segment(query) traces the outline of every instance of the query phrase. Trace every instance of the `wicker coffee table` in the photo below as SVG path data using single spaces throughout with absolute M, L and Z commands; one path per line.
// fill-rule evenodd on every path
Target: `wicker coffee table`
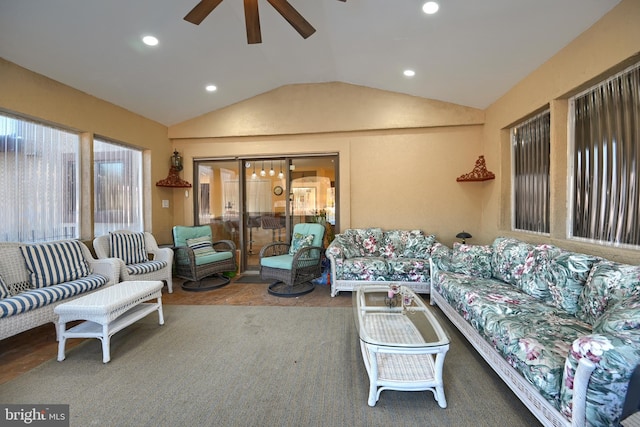
M 416 391 L 432 391 L 440 407 L 447 407 L 442 376 L 445 355 L 449 348 L 449 338 L 429 309 L 418 295 L 410 288 L 403 286 L 397 286 L 395 295 L 390 285 L 363 285 L 353 291 L 353 304 L 356 324 L 359 334 L 361 349 L 365 365 L 370 381 L 368 404 L 373 407 L 379 399 L 381 392 L 385 390 Z
M 110 337 L 114 334 L 154 311 L 158 311 L 160 325 L 164 324 L 162 305 L 161 301 L 163 281 L 127 281 L 110 286 L 74 300 L 57 306 L 54 310 L 59 316 L 58 325 L 59 338 L 58 361 L 63 361 L 65 357 L 66 338 L 97 338 L 102 341 L 103 357 L 103 363 L 110 362 Z M 83 320 L 85 321 L 67 330 L 66 323 L 75 320 Z M 155 298 L 156 302 L 144 303 Z

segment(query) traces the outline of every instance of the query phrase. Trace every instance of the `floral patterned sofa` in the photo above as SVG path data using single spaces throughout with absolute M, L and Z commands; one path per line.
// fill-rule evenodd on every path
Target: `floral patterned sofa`
M 394 282 L 408 286 L 420 293 L 428 293 L 430 288 L 429 276 L 430 272 L 429 261 L 431 249 L 436 241 L 435 235 L 426 235 L 420 230 L 392 230 L 384 231 L 380 228 L 367 228 L 365 229 L 348 229 L 336 236 L 326 250 L 326 256 L 330 260 L 331 270 L 331 297 L 335 296 L 341 291 L 352 291 L 355 286 L 369 283 Z
M 535 246 L 515 239 L 499 237 L 490 246 L 455 244 L 452 249 L 436 243 L 432 251 L 431 264 L 431 303 L 439 306 L 515 393 L 544 425 L 602 426 L 619 425 L 620 418 L 631 374 L 640 361 L 640 267 L 613 262 L 595 256 L 569 252 L 550 245 Z

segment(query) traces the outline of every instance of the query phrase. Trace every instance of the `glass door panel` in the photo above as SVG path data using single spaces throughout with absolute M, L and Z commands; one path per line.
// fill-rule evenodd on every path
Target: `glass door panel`
M 237 160 L 218 160 L 196 161 L 197 178 L 196 214 L 195 220 L 197 225 L 209 224 L 212 228 L 214 239 L 231 239 L 241 252 L 240 271 L 259 271 L 259 253 L 263 246 L 274 241 L 290 242 L 291 231 L 294 225 L 301 222 L 321 222 L 326 224 L 328 235 L 336 228 L 337 206 L 337 154 L 327 156 L 301 157 L 248 158 Z
M 196 225 L 211 225 L 214 240 L 232 240 L 239 250 L 241 233 L 240 224 L 240 203 L 239 166 L 237 161 L 200 161 L 196 163 L 197 177 L 196 182 L 197 186 L 196 209 Z
M 333 234 L 336 226 L 336 186 L 337 156 L 317 156 L 313 157 L 297 158 L 291 159 L 290 176 L 290 222 L 292 226 L 298 223 L 320 222 L 324 224 L 327 229 L 325 236 L 325 246 L 331 238 L 329 236 Z
M 286 211 L 287 201 L 286 192 L 287 184 L 286 163 L 284 159 L 254 159 L 245 161 L 245 192 L 246 206 L 244 223 L 246 227 L 245 238 L 245 245 L 246 249 L 245 256 L 247 270 L 259 270 L 259 253 L 263 246 L 274 241 L 286 241 Z

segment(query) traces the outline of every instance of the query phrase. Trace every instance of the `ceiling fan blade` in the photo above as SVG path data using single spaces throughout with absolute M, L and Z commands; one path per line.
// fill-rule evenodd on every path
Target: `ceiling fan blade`
M 183 19 L 194 24 L 199 25 L 223 0 L 201 0 Z
M 248 44 L 257 44 L 262 42 L 261 37 L 261 31 L 259 17 L 258 4 L 258 0 L 244 0 L 245 19 L 247 36 L 247 40 Z
M 306 39 L 316 31 L 314 27 L 299 13 L 296 10 L 287 0 L 267 0 L 298 32 L 302 37 Z

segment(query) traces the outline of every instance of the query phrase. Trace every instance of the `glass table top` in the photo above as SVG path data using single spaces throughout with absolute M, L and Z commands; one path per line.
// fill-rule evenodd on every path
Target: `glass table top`
M 449 344 L 449 338 L 430 309 L 421 298 L 408 286 L 386 285 L 363 285 L 352 291 L 353 299 L 354 316 L 360 339 L 367 344 L 389 347 L 418 348 L 443 346 Z

